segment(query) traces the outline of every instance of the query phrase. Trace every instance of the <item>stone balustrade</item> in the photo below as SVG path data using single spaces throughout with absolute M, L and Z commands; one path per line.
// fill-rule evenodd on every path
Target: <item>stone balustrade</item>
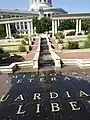
M 1 66 L 0 68 L 0 72 L 5 73 L 12 73 L 17 70 L 18 67 L 22 68 L 22 67 L 26 68 L 24 67 L 33 67 L 33 61 L 27 61 L 23 62 L 17 62 L 10 64 L 12 65 L 6 66 Z
M 38 43 L 38 47 L 34 56 L 33 61 L 33 68 L 38 69 L 38 64 L 40 52 L 40 44 L 41 38 L 39 36 Z
M 90 68 L 90 60 L 88 59 L 83 59 L 85 60 L 81 59 L 62 59 L 65 65 L 76 65 L 82 69 L 85 69 Z
M 48 37 L 47 39 L 47 43 L 49 47 L 49 52 L 51 53 L 52 59 L 53 59 L 55 63 L 55 67 L 58 68 L 60 68 L 61 67 L 60 58 L 55 52 L 55 50 L 54 52 L 52 48 L 51 47 L 51 42 L 50 44 Z

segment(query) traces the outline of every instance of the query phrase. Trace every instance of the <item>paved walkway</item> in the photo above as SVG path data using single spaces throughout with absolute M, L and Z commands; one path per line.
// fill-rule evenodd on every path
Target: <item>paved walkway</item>
M 11 81 L 8 75 L 0 75 L 0 97 L 3 95 L 7 94 L 9 90 L 11 87 Z
M 76 50 L 65 50 L 61 51 L 59 48 L 58 44 L 56 43 L 55 39 L 51 39 L 52 44 L 54 47 L 55 52 L 63 59 L 90 59 L 90 49 L 85 49 L 87 50 L 84 49 L 82 49 L 78 50 L 80 49 Z
M 55 51 L 60 50 L 58 45 L 55 40 L 56 39 L 51 38 L 50 41 L 51 41 L 51 45 L 53 45 Z
M 68 53 L 61 51 L 63 52 L 57 52 L 58 55 L 63 59 L 90 59 L 90 52 L 72 52 Z
M 24 56 L 25 61 L 28 61 L 33 60 L 35 54 L 38 46 L 38 39 L 36 39 L 34 43 L 34 45 L 32 45 L 32 49 L 27 55 L 27 52 Z

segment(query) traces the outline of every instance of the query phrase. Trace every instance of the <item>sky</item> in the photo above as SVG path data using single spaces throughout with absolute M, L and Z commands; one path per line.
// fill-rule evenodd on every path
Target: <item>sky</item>
M 69 13 L 90 13 L 90 0 L 52 0 L 53 2 L 53 6 L 58 8 L 62 8 L 63 9 Z M 29 5 L 30 7 L 29 2 L 29 0 L 0 0 L 0 9 L 16 9 L 25 10 L 29 10 Z

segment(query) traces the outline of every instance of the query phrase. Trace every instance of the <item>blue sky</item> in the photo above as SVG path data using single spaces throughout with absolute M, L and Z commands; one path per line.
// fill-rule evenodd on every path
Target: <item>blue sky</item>
M 53 3 L 54 7 L 62 8 L 68 12 L 71 13 L 77 13 L 86 12 L 90 13 L 90 0 L 53 0 Z M 28 10 L 29 8 L 29 0 L 0 0 L 0 9 L 15 9 Z

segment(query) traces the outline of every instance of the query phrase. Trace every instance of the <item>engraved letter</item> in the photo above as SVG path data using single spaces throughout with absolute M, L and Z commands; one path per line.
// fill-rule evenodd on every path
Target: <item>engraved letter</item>
M 80 97 L 85 96 L 90 96 L 88 94 L 82 91 L 80 91 Z
M 68 77 L 65 77 L 64 80 L 72 80 Z
M 77 107 L 77 102 L 73 101 L 75 102 L 69 102 L 71 106 L 73 111 L 79 111 L 80 109 L 80 107 Z
M 67 96 L 70 98 L 71 97 L 68 91 L 66 91 Z
M 40 101 L 41 97 L 40 99 L 40 93 L 35 93 L 34 96 L 33 100 L 34 98 L 34 100 L 39 99 Z
M 57 98 L 58 96 L 59 95 L 55 92 L 50 92 L 50 98 L 53 99 Z
M 26 111 L 22 111 L 22 109 L 23 105 L 19 105 L 19 108 L 17 113 L 15 114 L 19 115 L 23 115 L 25 112 Z
M 37 104 L 37 109 L 36 113 L 40 113 L 40 104 Z
M 4 96 L 6 95 L 2 95 L 1 100 L 0 98 L 0 103 L 3 102 L 4 102 L 8 99 L 10 95 Z
M 23 102 L 24 99 L 22 95 L 22 94 L 18 96 L 15 100 L 15 101 L 20 100 L 22 100 Z
M 52 112 L 56 112 L 60 111 L 60 107 L 59 107 L 58 103 L 51 103 L 52 111 Z

